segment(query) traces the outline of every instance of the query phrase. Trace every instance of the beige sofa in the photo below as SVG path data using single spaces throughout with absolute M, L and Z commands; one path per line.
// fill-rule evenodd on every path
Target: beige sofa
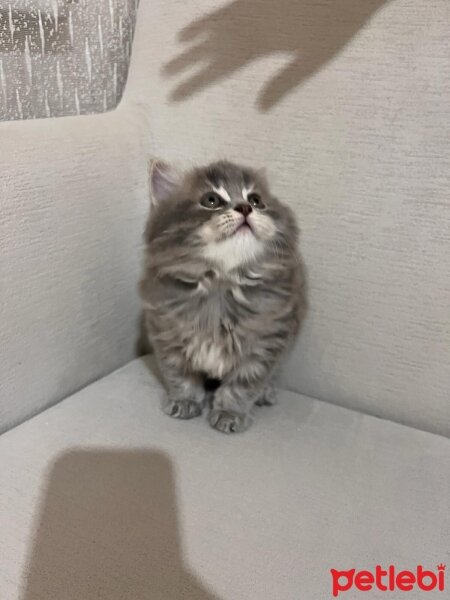
M 332 570 L 374 570 L 376 564 L 414 571 L 419 564 L 435 572 L 439 563 L 450 563 L 450 66 L 450 5 L 447 0 L 301 0 L 239 0 L 226 4 L 208 0 L 141 0 L 127 85 L 119 108 L 104 114 L 0 123 L 0 430 L 0 598 L 6 600 L 248 600 L 319 600 L 332 598 Z M 301 247 L 308 270 L 310 310 L 302 335 L 285 372 L 278 407 L 260 409 L 254 426 L 243 436 L 226 437 L 209 428 L 204 418 L 182 423 L 165 417 L 158 408 L 161 389 L 148 358 L 136 358 L 140 313 L 137 291 L 147 199 L 146 164 L 155 155 L 189 166 L 223 156 L 267 168 L 277 194 L 295 208 L 302 231 Z M 443 598 L 437 589 L 426 594 L 416 586 L 407 594 L 396 589 L 389 594 L 374 586 L 366 598 Z M 362 594 L 354 587 L 338 596 L 356 600 Z

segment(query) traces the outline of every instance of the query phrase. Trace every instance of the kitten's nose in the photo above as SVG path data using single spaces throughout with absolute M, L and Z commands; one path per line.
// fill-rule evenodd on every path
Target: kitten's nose
M 250 204 L 246 203 L 247 204 L 240 204 L 238 205 L 233 209 L 241 213 L 246 217 L 252 212 L 252 208 Z

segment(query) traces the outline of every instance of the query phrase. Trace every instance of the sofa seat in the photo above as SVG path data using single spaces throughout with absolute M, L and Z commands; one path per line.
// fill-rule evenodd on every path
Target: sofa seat
M 377 564 L 412 570 L 419 564 L 436 571 L 438 563 L 450 563 L 450 440 L 283 390 L 278 406 L 258 408 L 256 424 L 245 434 L 227 437 L 211 429 L 203 417 L 186 422 L 167 418 L 159 409 L 160 384 L 151 371 L 149 358 L 137 359 L 0 437 L 0 564 L 0 598 L 10 600 L 318 600 L 332 598 L 330 569 L 374 569 Z M 352 600 L 368 595 L 353 589 L 338 596 Z M 370 599 L 385 598 L 389 595 L 373 588 Z M 404 597 L 421 599 L 424 592 L 415 589 Z M 444 597 L 437 591 L 426 594 L 427 598 Z M 388 597 L 403 597 L 399 590 Z

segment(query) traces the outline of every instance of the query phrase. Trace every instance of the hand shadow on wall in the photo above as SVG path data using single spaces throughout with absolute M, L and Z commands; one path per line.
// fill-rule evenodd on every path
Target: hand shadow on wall
M 61 456 L 52 469 L 41 507 L 37 530 L 27 570 L 27 579 L 23 600 L 181 600 L 218 600 L 188 570 L 183 561 L 178 522 L 173 470 L 169 459 L 160 452 L 140 451 L 76 450 Z
M 286 66 L 264 85 L 257 98 L 257 105 L 261 111 L 269 111 L 288 94 L 332 59 L 353 37 L 379 8 L 391 0 L 236 0 L 186 26 L 179 34 L 180 42 L 190 46 L 163 67 L 163 74 L 168 77 L 181 76 L 183 72 L 198 67 L 197 71 L 175 87 L 170 98 L 175 101 L 180 101 L 225 78 L 257 59 L 280 53 L 289 55 L 290 59 Z

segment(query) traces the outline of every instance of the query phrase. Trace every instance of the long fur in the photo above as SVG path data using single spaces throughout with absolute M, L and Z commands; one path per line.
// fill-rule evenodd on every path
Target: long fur
M 252 422 L 252 408 L 255 404 L 274 403 L 272 380 L 275 370 L 291 347 L 299 330 L 306 306 L 303 270 L 297 246 L 298 230 L 292 211 L 272 195 L 265 180 L 252 170 L 222 161 L 177 177 L 169 167 L 160 163 L 152 169 L 150 181 L 152 207 L 145 235 L 146 247 L 145 272 L 140 286 L 147 328 L 168 389 L 163 409 L 173 417 L 188 418 L 201 414 L 205 399 L 204 378 L 222 381 L 214 393 L 208 419 L 212 426 L 223 432 L 242 431 Z M 204 207 L 200 201 L 210 191 L 223 197 L 223 205 L 214 210 Z M 247 218 L 248 227 L 239 227 L 245 219 L 241 209 L 256 192 L 264 206 L 254 206 Z

